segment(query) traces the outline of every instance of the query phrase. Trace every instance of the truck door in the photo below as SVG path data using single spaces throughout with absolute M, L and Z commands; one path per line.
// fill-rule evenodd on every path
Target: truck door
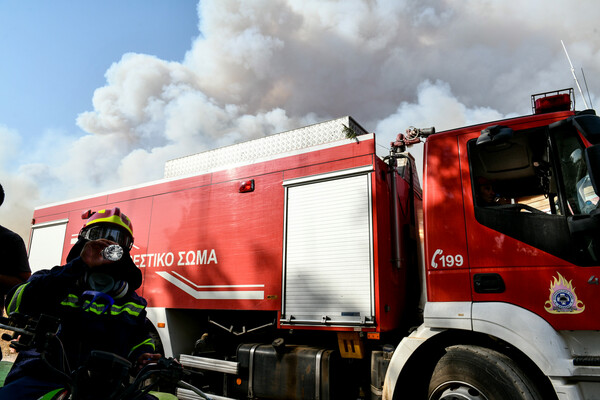
M 286 214 L 284 256 L 284 290 L 282 323 L 364 325 L 374 324 L 373 239 L 371 187 L 371 166 L 348 171 L 285 181 L 286 197 Z
M 461 139 L 465 167 L 462 172 L 463 185 L 470 194 L 465 193 L 465 213 L 467 225 L 473 294 L 474 301 L 500 301 L 514 304 L 537 313 L 558 329 L 600 329 L 600 310 L 598 277 L 600 273 L 600 235 L 595 210 L 598 205 L 598 196 L 592 185 L 585 158 L 586 138 L 569 122 L 531 128 L 525 124 L 513 127 L 497 126 L 484 129 L 478 137 L 466 136 Z

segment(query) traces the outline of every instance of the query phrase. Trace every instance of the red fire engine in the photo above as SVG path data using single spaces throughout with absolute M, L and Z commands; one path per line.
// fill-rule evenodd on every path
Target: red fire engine
M 396 140 L 387 154 L 377 155 L 375 136 L 347 117 L 170 161 L 165 166 L 165 178 L 152 183 L 36 208 L 30 239 L 30 262 L 34 270 L 62 264 L 83 223 L 81 214 L 117 206 L 133 220 L 135 242 L 131 254 L 145 277 L 140 293 L 149 301 L 149 316 L 165 354 L 178 357 L 185 366 L 203 371 L 204 388 L 218 399 L 413 399 L 600 399 L 600 214 L 597 210 L 600 179 L 600 120 L 592 110 L 574 112 L 572 90 L 533 95 L 533 115 L 440 132 L 412 128 Z M 424 139 L 424 184 L 421 190 L 415 162 L 405 147 Z M 179 391 L 178 398 L 193 399 L 193 394 Z

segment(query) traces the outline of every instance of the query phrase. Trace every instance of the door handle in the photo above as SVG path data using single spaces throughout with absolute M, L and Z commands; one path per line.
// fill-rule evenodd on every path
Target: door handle
M 474 289 L 476 293 L 503 293 L 505 290 L 505 284 L 503 279 L 500 274 L 496 273 L 480 273 L 474 275 L 473 280 L 474 285 Z

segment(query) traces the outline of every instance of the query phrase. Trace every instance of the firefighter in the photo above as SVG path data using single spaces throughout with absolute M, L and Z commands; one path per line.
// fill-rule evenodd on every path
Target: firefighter
M 476 200 L 477 198 L 477 205 L 485 207 L 490 206 L 505 204 L 510 204 L 510 201 L 504 198 L 497 194 L 493 187 L 493 182 L 483 177 L 478 177 L 476 181 L 477 185 Z
M 93 350 L 109 352 L 125 358 L 138 368 L 161 357 L 157 353 L 146 322 L 146 300 L 134 292 L 142 284 L 142 274 L 133 261 L 129 253 L 133 243 L 133 227 L 128 217 L 117 208 L 97 211 L 89 217 L 80 232 L 78 240 L 69 253 L 65 265 L 37 272 L 25 283 L 12 289 L 6 300 L 7 313 L 17 312 L 35 317 L 45 314 L 60 318 L 61 324 L 57 336 L 60 342 L 50 341 L 46 358 L 52 366 L 68 374 L 85 364 Z M 36 399 L 56 388 L 64 387 L 64 378 L 47 366 L 40 354 L 33 349 L 20 352 L 0 392 L 0 399 Z M 120 245 L 123 250 L 121 258 L 117 260 L 106 254 L 106 249 L 115 244 Z M 102 390 L 103 381 L 98 389 Z
M 5 294 L 14 286 L 23 283 L 31 276 L 31 272 L 27 256 L 26 248 L 23 239 L 16 233 L 0 225 L 0 298 L 3 302 Z M 0 206 L 4 202 L 5 194 L 2 185 L 0 185 Z

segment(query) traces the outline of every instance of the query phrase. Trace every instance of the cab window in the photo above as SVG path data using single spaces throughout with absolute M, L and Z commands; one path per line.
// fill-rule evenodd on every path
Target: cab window
M 584 265 L 596 264 L 595 240 L 574 234 L 572 220 L 593 212 L 598 204 L 598 198 L 590 181 L 584 157 L 584 146 L 575 129 L 561 129 L 552 131 L 548 126 L 515 131 L 507 128 L 494 140 L 487 137 L 468 141 L 468 152 L 471 175 L 473 201 L 476 220 L 481 224 L 573 263 Z
M 557 180 L 552 170 L 550 151 L 548 144 L 548 134 L 546 128 L 540 128 L 515 132 L 512 138 L 508 141 L 478 145 L 476 140 L 469 141 L 469 153 L 471 168 L 475 206 L 482 207 L 494 207 L 501 206 L 505 209 L 528 213 L 541 212 L 548 214 L 563 215 L 564 213 L 559 204 Z

